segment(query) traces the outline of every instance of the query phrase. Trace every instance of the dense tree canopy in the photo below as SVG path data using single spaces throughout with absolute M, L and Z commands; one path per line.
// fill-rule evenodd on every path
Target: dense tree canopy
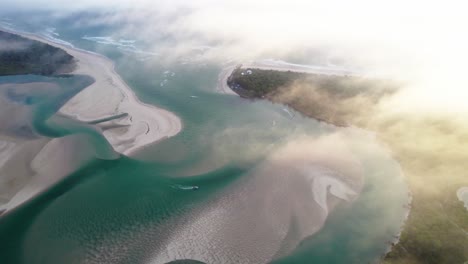
M 75 66 L 74 58 L 63 50 L 41 42 L 27 39 L 17 35 L 1 31 L 0 32 L 0 75 L 15 75 L 28 74 L 51 75 L 71 72 Z

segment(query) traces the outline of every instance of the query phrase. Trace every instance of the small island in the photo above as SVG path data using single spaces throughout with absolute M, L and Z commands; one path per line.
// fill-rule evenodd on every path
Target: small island
M 56 75 L 70 73 L 76 68 L 76 62 L 73 56 L 69 55 L 66 51 L 45 43 L 25 38 L 21 36 L 2 31 L 0 31 L 0 76 L 13 75 L 24 75 L 28 74 L 45 75 Z
M 289 106 L 299 112 L 314 119 L 338 126 L 354 126 L 375 132 L 378 139 L 389 147 L 394 157 L 401 165 L 411 192 L 412 200 L 410 204 L 401 205 L 411 210 L 400 235 L 396 241 L 388 242 L 392 249 L 381 258 L 382 263 L 437 264 L 464 263 L 468 258 L 468 221 L 466 221 L 466 210 L 455 194 L 459 188 L 467 184 L 466 173 L 468 169 L 468 153 L 467 128 L 461 123 L 432 116 L 423 115 L 395 114 L 381 106 L 381 102 L 395 94 L 400 86 L 395 82 L 348 75 L 320 74 L 300 72 L 292 70 L 263 67 L 245 67 L 239 64 L 227 79 L 227 85 L 241 97 L 255 100 L 264 99 Z

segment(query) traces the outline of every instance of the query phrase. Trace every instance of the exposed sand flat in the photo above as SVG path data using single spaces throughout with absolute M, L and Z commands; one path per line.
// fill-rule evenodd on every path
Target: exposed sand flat
M 146 262 L 153 264 L 166 263 L 175 259 L 193 259 L 209 263 L 267 263 L 276 258 L 289 254 L 303 239 L 316 233 L 323 227 L 330 211 L 340 202 L 353 201 L 361 191 L 363 183 L 363 172 L 360 164 L 337 135 L 318 139 L 306 138 L 294 140 L 273 153 L 271 157 L 261 164 L 247 177 L 225 192 L 218 198 L 180 220 L 172 222 L 185 221 L 183 225 L 178 225 L 176 230 L 166 243 L 154 251 L 150 260 Z M 150 230 L 142 236 L 161 237 L 160 230 Z M 174 230 L 174 228 L 164 226 L 164 230 Z
M 93 153 L 93 149 L 87 138 L 82 135 L 74 135 L 67 137 L 52 139 L 52 140 L 45 138 L 29 141 L 16 145 L 11 154 L 11 157 L 4 166 L 0 167 L 0 207 L 0 211 L 3 210 L 7 211 L 13 209 L 59 181 L 74 171 L 82 164 L 89 160 Z M 81 151 L 71 151 L 69 150 L 80 148 Z
M 0 85 L 0 211 L 6 210 L 12 208 L 13 200 L 22 201 L 18 195 L 33 178 L 36 173 L 31 167 L 32 161 L 41 151 L 50 140 L 36 134 L 32 126 L 32 107 L 23 101 L 24 99 L 23 95 L 34 93 L 46 95 L 59 87 L 51 83 L 45 83 L 35 82 L 37 83 L 15 84 L 4 84 Z M 46 158 L 62 161 L 62 156 L 57 158 L 49 154 Z M 61 162 L 58 167 L 64 166 Z
M 109 127 L 102 132 L 116 151 L 128 155 L 145 146 L 164 138 L 176 135 L 181 129 L 182 125 L 180 119 L 171 112 L 141 102 L 134 93 L 115 71 L 113 62 L 103 56 L 89 52 L 73 48 L 63 43 L 56 43 L 32 34 L 11 31 L 0 28 L 1 30 L 46 43 L 65 50 L 77 60 L 77 67 L 73 74 L 81 74 L 90 76 L 96 81 L 75 96 L 60 109 L 61 114 L 74 117 L 84 122 L 123 113 L 129 113 L 124 118 L 104 122 L 100 127 Z M 36 134 L 31 126 L 31 108 L 27 106 L 8 101 L 4 95 L 0 93 L 0 127 L 0 211 L 7 211 L 14 208 L 44 190 L 75 170 L 78 166 L 93 156 L 93 145 L 84 135 L 75 135 L 62 138 L 49 139 Z M 60 88 L 52 83 L 28 83 L 26 84 L 8 84 L 0 86 L 0 92 L 10 88 L 16 91 L 27 91 L 33 88 L 45 92 Z M 69 151 L 79 146 L 80 152 Z
M 107 58 L 98 54 L 74 48 L 61 43 L 54 42 L 33 34 L 13 32 L 3 29 L 2 30 L 23 36 L 24 37 L 40 41 L 64 50 L 77 59 L 77 68 L 72 74 L 78 74 L 89 75 L 95 79 L 95 83 L 85 89 L 64 105 L 60 112 L 69 116 L 73 116 L 82 121 L 88 121 L 119 113 L 129 113 L 129 117 L 121 121 L 128 125 L 128 129 L 124 132 L 121 130 L 115 131 L 111 129 L 106 130 L 104 134 L 117 151 L 128 155 L 140 148 L 166 137 L 170 137 L 176 135 L 182 128 L 181 120 L 174 114 L 166 110 L 150 105 L 141 102 L 132 90 L 115 71 L 113 62 Z
M 61 110 L 62 113 L 76 116 L 80 120 L 87 121 L 109 115 L 120 113 L 128 113 L 129 115 L 124 121 L 130 125 L 128 130 L 124 133 L 114 133 L 112 129 L 105 132 L 104 134 L 118 152 L 129 154 L 139 148 L 157 141 L 165 137 L 170 137 L 175 135 L 180 131 L 182 126 L 179 118 L 171 112 L 141 102 L 134 93 L 115 71 L 113 62 L 104 57 L 90 53 L 74 49 L 58 46 L 65 49 L 71 55 L 78 59 L 78 69 L 73 73 L 89 75 L 93 77 L 96 81 L 93 85 L 85 89 L 66 104 Z M 127 144 L 122 144 L 122 142 L 127 142 Z

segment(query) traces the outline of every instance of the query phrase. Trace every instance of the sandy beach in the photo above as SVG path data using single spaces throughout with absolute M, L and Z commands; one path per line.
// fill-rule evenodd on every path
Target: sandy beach
M 60 109 L 59 113 L 86 122 L 99 119 L 118 114 L 127 113 L 124 117 L 97 125 L 102 128 L 104 135 L 116 151 L 125 155 L 129 155 L 146 146 L 162 139 L 176 135 L 182 128 L 181 120 L 174 114 L 166 110 L 141 102 L 133 91 L 115 71 L 113 62 L 109 59 L 98 54 L 74 48 L 63 43 L 58 43 L 33 34 L 12 31 L 1 27 L 1 30 L 46 43 L 64 50 L 75 58 L 77 62 L 77 68 L 71 73 L 91 76 L 95 81 L 92 85 L 88 86 L 69 101 Z M 90 157 L 92 153 L 71 153 L 72 147 L 89 145 L 84 138 L 79 136 L 51 139 L 40 137 L 35 137 L 12 139 L 11 137 L 0 136 L 0 211 L 12 209 L 58 181 L 73 171 Z M 16 123 L 28 123 L 29 109 L 16 109 L 14 104 L 7 105 L 3 104 L 4 115 L 0 115 L 2 121 L 11 119 Z M 41 84 L 44 89 L 52 89 L 52 85 Z M 1 132 L 8 132 L 8 123 Z M 13 119 L 9 112 L 15 113 Z
M 219 75 L 218 79 L 217 90 L 222 93 L 234 95 L 238 95 L 227 85 L 227 81 L 229 77 L 236 68 L 236 66 L 229 66 L 225 68 L 224 68 Z
M 133 91 L 115 71 L 114 63 L 109 59 L 101 55 L 65 45 L 61 43 L 57 43 L 33 34 L 10 32 L 28 38 L 43 42 L 62 49 L 74 57 L 77 61 L 77 67 L 71 74 L 81 74 L 90 76 L 95 79 L 95 83 L 85 89 L 65 104 L 60 111 L 61 113 L 75 117 L 79 120 L 84 121 L 88 121 L 116 114 L 125 113 L 130 114 L 125 119 L 118 121 L 114 121 L 116 124 L 129 126 L 126 132 L 107 130 L 103 133 L 118 152 L 128 155 L 145 146 L 164 138 L 174 136 L 181 130 L 182 126 L 181 120 L 174 114 L 166 110 L 141 102 Z

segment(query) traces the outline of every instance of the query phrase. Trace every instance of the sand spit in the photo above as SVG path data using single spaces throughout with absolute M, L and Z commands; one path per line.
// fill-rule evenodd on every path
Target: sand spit
M 174 114 L 166 110 L 141 102 L 132 90 L 125 82 L 115 71 L 115 65 L 111 60 L 101 55 L 72 47 L 66 45 L 62 43 L 57 43 L 36 35 L 20 32 L 14 32 L 3 29 L 2 30 L 23 36 L 24 37 L 43 42 L 56 47 L 61 48 L 77 59 L 77 67 L 73 74 L 78 74 L 89 75 L 95 79 L 95 83 L 85 89 L 65 104 L 60 111 L 63 114 L 75 117 L 80 120 L 85 122 L 107 116 L 123 113 L 129 113 L 128 117 L 122 120 L 113 122 L 118 125 L 123 124 L 127 125 L 127 129 L 109 129 L 103 133 L 118 152 L 128 155 L 145 146 L 164 138 L 174 136 L 181 130 L 182 126 L 181 120 Z
M 224 68 L 219 75 L 218 79 L 217 90 L 222 93 L 234 95 L 238 95 L 227 85 L 227 81 L 229 77 L 236 68 L 236 66 L 229 66 L 225 68 Z
M 173 113 L 141 102 L 130 88 L 115 71 L 113 62 L 107 58 L 101 55 L 74 48 L 63 43 L 54 42 L 32 34 L 17 32 L 0 28 L 1 30 L 46 43 L 64 50 L 77 59 L 77 67 L 73 73 L 91 76 L 95 80 L 93 84 L 81 91 L 61 108 L 59 113 L 66 116 L 71 116 L 81 121 L 87 122 L 125 113 L 121 118 L 101 123 L 97 125 L 116 151 L 128 155 L 147 145 L 167 137 L 175 136 L 182 128 L 181 120 Z M 0 211 L 3 213 L 16 207 L 55 183 L 70 173 L 93 156 L 93 146 L 83 134 L 51 139 L 36 135 L 31 127 L 31 108 L 6 101 L 0 93 L 0 99 L 5 101 L 0 106 L 0 120 L 9 121 L 0 123 Z M 21 90 L 28 89 L 32 86 L 45 90 L 57 88 L 52 84 L 48 83 L 31 83 L 27 84 L 14 84 L 12 88 Z M 17 134 L 18 128 L 29 133 Z M 77 147 L 81 148 L 79 152 L 71 151 Z M 24 128 L 30 128 L 27 132 Z
M 93 85 L 85 89 L 66 104 L 61 110 L 62 113 L 76 116 L 80 120 L 87 121 L 114 114 L 123 113 L 130 114 L 124 120 L 118 121 L 113 121 L 119 124 L 124 123 L 129 125 L 127 130 L 123 132 L 110 129 L 105 131 L 104 134 L 118 152 L 129 154 L 144 146 L 155 142 L 163 138 L 176 135 L 181 129 L 182 125 L 180 120 L 177 116 L 170 112 L 141 102 L 134 93 L 115 71 L 113 62 L 104 57 L 78 50 L 59 46 L 78 59 L 78 68 L 74 73 L 89 75 L 93 77 L 96 81 Z

